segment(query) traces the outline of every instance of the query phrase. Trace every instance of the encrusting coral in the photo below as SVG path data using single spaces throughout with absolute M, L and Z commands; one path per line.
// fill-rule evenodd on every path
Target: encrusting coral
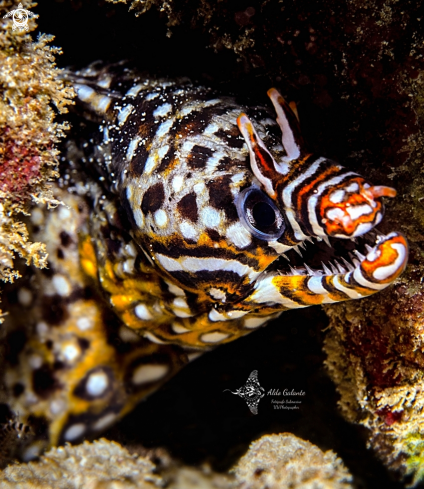
M 37 462 L 31 462 L 27 464 L 10 465 L 0 475 L 0 486 L 5 489 L 33 489 L 41 487 L 48 489 L 75 489 L 79 488 L 92 489 L 151 489 L 163 486 L 161 478 L 153 473 L 155 466 L 148 459 L 131 454 L 119 444 L 102 439 L 91 443 L 86 442 L 77 446 L 67 446 L 52 449 Z
M 28 30 L 13 29 L 12 19 L 3 17 L 14 8 L 14 2 L 7 0 L 0 0 L 0 7 L 0 263 L 0 280 L 12 282 L 21 275 L 14 267 L 14 261 L 16 254 L 38 267 L 46 267 L 47 256 L 44 244 L 30 242 L 25 224 L 16 219 L 16 214 L 28 214 L 30 202 L 41 202 L 53 207 L 58 204 L 52 193 L 48 183 L 57 177 L 58 151 L 56 145 L 63 136 L 67 125 L 54 122 L 55 113 L 66 113 L 73 96 L 73 89 L 66 86 L 59 76 L 60 71 L 55 64 L 55 55 L 60 54 L 60 49 L 47 45 L 54 37 L 45 35 L 39 36 L 38 41 L 33 41 L 29 33 L 37 28 L 34 18 L 28 18 Z M 37 5 L 27 0 L 22 1 L 23 8 L 28 9 Z
M 350 483 L 352 478 L 340 459 L 331 450 L 323 452 L 316 446 L 289 433 L 274 435 L 267 435 L 252 443 L 247 453 L 243 456 L 232 470 L 241 484 L 240 488 L 259 489 L 265 488 L 270 489 L 347 489 L 352 487 Z
M 45 489 L 148 489 L 158 487 L 166 487 L 170 489 L 290 489 L 351 489 L 351 476 L 339 458 L 332 451 L 322 452 L 318 447 L 287 433 L 276 435 L 267 435 L 253 443 L 247 453 L 238 462 L 229 475 L 183 466 L 160 454 L 155 454 L 155 460 L 161 463 L 156 467 L 149 458 L 149 452 L 142 456 L 131 454 L 119 444 L 105 439 L 74 446 L 69 445 L 52 449 L 35 462 L 11 465 L 0 473 L 0 486 L 5 489 L 34 489 L 42 486 Z

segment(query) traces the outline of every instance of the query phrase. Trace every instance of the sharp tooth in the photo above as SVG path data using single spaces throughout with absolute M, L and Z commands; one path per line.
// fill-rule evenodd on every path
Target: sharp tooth
M 329 238 L 326 236 L 325 236 L 322 238 L 325 243 L 331 248 L 332 248 L 331 244 L 330 243 Z
M 331 270 L 322 262 L 324 274 L 327 275 L 331 275 Z
M 358 251 L 357 250 L 353 250 L 353 251 L 362 262 L 365 258 L 365 256 Z
M 306 243 L 304 242 L 302 242 L 297 245 L 303 249 L 306 249 Z
M 288 261 L 290 261 L 290 260 L 286 255 L 282 253 L 283 254 L 279 255 Z
M 317 236 L 316 239 L 319 243 L 320 242 L 322 241 L 322 238 Z
M 299 246 L 294 246 L 293 249 L 303 258 L 302 254 L 298 247 Z
M 313 243 L 313 238 L 309 236 L 308 236 L 304 239 L 310 242 L 311 243 Z
M 367 244 L 365 244 L 366 250 L 367 248 L 368 253 L 372 251 L 373 249 L 372 247 Z
M 344 269 L 342 265 L 336 260 L 335 261 L 336 266 L 340 273 L 346 273 L 347 271 L 348 270 Z
M 289 265 L 290 270 L 292 275 L 296 275 L 298 274 L 296 270 L 291 267 L 291 265 Z
M 361 262 L 355 258 L 352 259 L 353 264 L 357 267 L 361 265 Z
M 355 269 L 355 267 L 350 263 L 343 257 L 342 256 L 342 260 L 346 266 L 349 271 L 354 271 Z
M 338 274 L 339 272 L 336 267 L 335 267 L 333 263 L 330 262 L 329 264 L 332 272 L 334 274 Z
M 356 244 L 357 243 L 357 239 L 353 237 L 351 237 L 350 240 L 354 243 Z
M 312 276 L 317 274 L 308 266 L 308 265 L 304 263 L 304 266 L 308 274 Z

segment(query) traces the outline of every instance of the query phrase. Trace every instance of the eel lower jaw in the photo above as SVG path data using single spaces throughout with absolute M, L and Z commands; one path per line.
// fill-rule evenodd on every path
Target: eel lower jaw
M 328 247 L 333 256 L 329 259 L 322 259 L 320 268 L 309 264 L 307 256 L 301 259 L 293 254 L 290 261 L 286 256 L 287 262 L 282 258 L 278 259 L 277 267 L 269 272 L 282 276 L 299 276 L 322 277 L 341 276 L 352 280 L 360 286 L 376 290 L 383 289 L 392 283 L 405 269 L 408 257 L 408 244 L 406 239 L 401 233 L 393 232 L 386 235 L 372 231 L 362 237 L 363 245 L 363 254 L 356 249 L 356 244 L 360 239 L 348 242 L 351 250 L 345 248 L 344 253 L 337 254 L 332 246 Z M 342 246 L 341 242 L 348 243 L 339 239 L 336 244 Z M 308 247 L 318 246 L 314 241 L 314 245 L 308 245 Z M 302 265 L 298 265 L 300 260 L 304 261 Z M 296 263 L 291 263 L 294 257 Z M 278 265 L 284 263 L 281 269 Z M 327 247 L 331 242 L 327 241 Z

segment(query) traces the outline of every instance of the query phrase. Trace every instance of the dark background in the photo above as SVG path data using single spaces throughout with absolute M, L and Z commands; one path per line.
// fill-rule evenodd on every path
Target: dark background
M 392 19 L 380 25 L 385 2 L 287 1 L 224 1 L 210 4 L 210 19 L 199 15 L 197 1 L 175 1 L 170 17 L 153 9 L 138 18 L 124 6 L 90 0 L 82 2 L 43 0 L 32 10 L 38 14 L 39 31 L 56 35 L 53 44 L 63 48 L 64 54 L 58 58 L 58 66 L 80 68 L 96 60 L 115 62 L 125 59 L 143 71 L 153 75 L 184 76 L 219 89 L 252 97 L 257 102 L 268 104 L 266 90 L 275 85 L 288 99 L 297 101 L 303 133 L 312 149 L 370 176 L 377 175 L 380 184 L 392 184 L 387 175 L 404 161 L 398 150 L 417 122 L 400 87 L 402 75 L 414 76 L 420 64 L 409 56 L 417 32 L 423 34 L 417 18 L 423 13 L 420 2 L 402 2 L 393 5 Z M 354 476 L 357 488 L 401 488 L 402 484 L 394 481 L 366 445 L 366 433 L 363 428 L 346 423 L 337 412 L 338 394 L 325 372 L 322 341 L 328 321 L 321 308 L 287 312 L 265 328 L 202 357 L 190 365 L 107 433 L 106 437 L 128 444 L 149 447 L 163 446 L 184 463 L 197 464 L 207 461 L 217 470 L 227 470 L 246 450 L 250 442 L 267 433 L 291 432 L 318 445 L 323 450 L 332 449 L 341 457 Z M 253 416 L 242 399 L 223 390 L 241 388 L 252 370 L 258 370 L 260 383 L 267 391 L 271 388 L 305 390 L 299 411 L 273 410 L 268 395 L 260 401 L 258 416 Z M 233 48 L 247 30 L 251 29 L 254 46 L 245 43 Z M 381 54 L 381 45 L 386 39 L 391 52 Z M 178 17 L 179 22 L 169 32 L 168 21 Z M 358 28 L 365 34 L 359 37 Z

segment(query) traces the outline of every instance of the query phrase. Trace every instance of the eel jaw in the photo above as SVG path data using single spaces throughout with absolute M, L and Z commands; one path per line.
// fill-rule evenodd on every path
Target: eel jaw
M 292 269 L 291 274 L 283 274 L 278 269 L 262 275 L 256 282 L 253 293 L 244 301 L 251 306 L 255 305 L 262 307 L 266 304 L 273 311 L 299 308 L 322 304 L 334 303 L 352 299 L 360 299 L 371 295 L 389 286 L 404 270 L 407 264 L 408 246 L 406 239 L 402 234 L 394 232 L 384 236 L 379 236 L 376 245 L 368 250 L 366 257 L 358 252 L 358 259 L 353 259 L 353 265 L 345 261 L 345 265 L 348 270 L 336 261 L 337 267 L 331 263 L 331 271 L 325 264 L 322 271 L 315 271 L 305 265 L 305 270 Z
M 369 251 L 365 258 L 355 269 L 353 273 L 353 277 L 357 283 L 369 288 L 379 290 L 383 289 L 392 283 L 406 268 L 408 256 L 408 244 L 405 237 L 401 234 L 396 232 L 392 232 L 386 236 L 381 236 L 376 246 Z

